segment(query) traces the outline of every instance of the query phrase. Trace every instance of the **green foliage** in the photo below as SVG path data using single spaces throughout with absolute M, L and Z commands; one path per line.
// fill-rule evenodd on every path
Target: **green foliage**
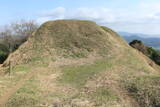
M 133 45 L 137 43 L 138 44 L 143 44 L 142 41 L 138 40 L 134 40 L 128 44 Z
M 160 55 L 159 51 L 156 50 L 152 48 L 148 48 L 148 54 L 149 52 L 148 56 L 156 63 L 160 65 Z
M 156 61 L 154 62 L 160 65 L 160 52 L 159 51 L 152 48 L 148 48 L 149 57 L 154 61 Z
M 8 53 L 4 52 L 5 51 L 0 50 L 0 62 L 1 64 L 5 61 L 8 56 Z
M 134 40 L 128 44 L 132 45 L 131 46 L 137 49 L 143 53 L 155 62 L 155 63 L 160 65 L 160 52 L 159 51 L 152 48 L 153 47 L 148 47 L 144 45 L 142 41 L 138 40 Z
M 0 44 L 0 50 L 7 53 L 9 52 L 9 50 L 7 46 L 3 44 Z
M 8 56 L 9 52 L 9 50 L 5 45 L 1 44 L 0 45 L 0 64 L 1 64 L 5 61 Z

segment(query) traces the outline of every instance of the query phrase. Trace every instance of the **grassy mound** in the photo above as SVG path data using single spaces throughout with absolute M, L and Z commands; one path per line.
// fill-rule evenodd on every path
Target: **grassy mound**
M 9 60 L 13 60 L 14 65 L 17 64 L 23 63 L 27 63 L 32 60 L 35 59 L 40 59 L 45 57 L 45 58 L 49 55 L 53 57 L 54 58 L 50 58 L 54 60 L 58 57 L 71 58 L 79 57 L 77 58 L 87 57 L 91 53 L 95 53 L 99 56 L 106 56 L 110 54 L 118 48 L 119 48 L 123 49 L 121 44 L 119 41 L 119 39 L 115 39 L 112 35 L 116 35 L 117 34 L 107 28 L 98 26 L 96 23 L 88 21 L 67 20 L 60 20 L 58 21 L 50 21 L 43 24 L 28 40 L 25 44 L 20 47 L 17 51 L 10 55 L 8 59 L 4 64 L 4 65 L 8 65 Z M 123 43 L 126 45 L 125 41 Z M 119 38 L 118 35 L 117 38 Z
M 122 107 L 139 107 L 143 106 L 148 107 L 159 107 L 159 89 L 160 85 L 159 78 L 159 67 L 155 64 L 151 66 L 150 64 L 151 60 L 138 51 L 130 47 L 117 33 L 106 27 L 100 26 L 95 23 L 90 21 L 68 20 L 60 20 L 56 21 L 50 21 L 43 24 L 33 35 L 29 37 L 28 41 L 18 48 L 19 49 L 9 56 L 4 65 L 7 66 L 10 59 L 15 67 L 14 68 L 14 74 L 12 78 L 6 77 L 1 78 L 0 80 L 6 82 L 5 87 L 13 88 L 9 85 L 14 83 L 23 75 L 30 73 L 37 72 L 22 85 L 12 96 L 6 104 L 7 106 L 18 107 L 29 105 L 30 106 L 55 106 L 62 107 L 66 106 L 71 107 L 100 107 L 105 106 L 113 107 L 117 106 Z M 7 91 L 4 89 L 0 92 L 3 96 L 3 91 Z M 5 85 L 0 82 L 0 86 Z M 13 81 L 13 79 L 17 80 Z

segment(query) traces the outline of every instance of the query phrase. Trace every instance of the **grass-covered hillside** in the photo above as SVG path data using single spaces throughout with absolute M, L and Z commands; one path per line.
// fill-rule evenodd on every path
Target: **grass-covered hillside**
M 4 63 L 1 69 L 0 86 L 1 87 L 0 94 L 0 105 L 8 107 L 74 107 L 160 107 L 160 68 L 147 57 L 138 51 L 129 46 L 117 33 L 106 27 L 102 27 L 93 22 L 77 20 L 59 20 L 57 21 L 50 21 L 43 24 L 33 35 L 29 37 L 28 41 L 19 47 L 19 49 L 12 53 Z M 13 67 L 10 76 L 7 74 L 9 62 L 11 62 Z

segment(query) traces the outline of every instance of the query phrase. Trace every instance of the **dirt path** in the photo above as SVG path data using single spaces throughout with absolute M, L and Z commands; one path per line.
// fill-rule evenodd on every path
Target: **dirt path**
M 5 107 L 5 105 L 7 102 L 11 97 L 15 92 L 16 94 L 16 91 L 24 85 L 26 81 L 30 79 L 35 73 L 34 72 L 30 72 L 24 76 L 14 87 L 13 85 L 13 89 L 12 87 L 9 91 L 5 92 L 3 96 L 1 97 L 0 98 L 0 107 Z

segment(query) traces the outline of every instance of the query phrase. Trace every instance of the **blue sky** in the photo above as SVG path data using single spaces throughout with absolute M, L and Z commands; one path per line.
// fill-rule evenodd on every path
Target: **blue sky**
M 35 19 L 38 23 L 42 23 L 49 20 L 64 19 L 83 19 L 96 21 L 99 24 L 107 26 L 117 31 L 124 31 L 136 33 L 156 34 L 160 34 L 160 0 L 0 0 L 0 24 L 1 26 L 10 22 L 22 19 L 30 20 Z

